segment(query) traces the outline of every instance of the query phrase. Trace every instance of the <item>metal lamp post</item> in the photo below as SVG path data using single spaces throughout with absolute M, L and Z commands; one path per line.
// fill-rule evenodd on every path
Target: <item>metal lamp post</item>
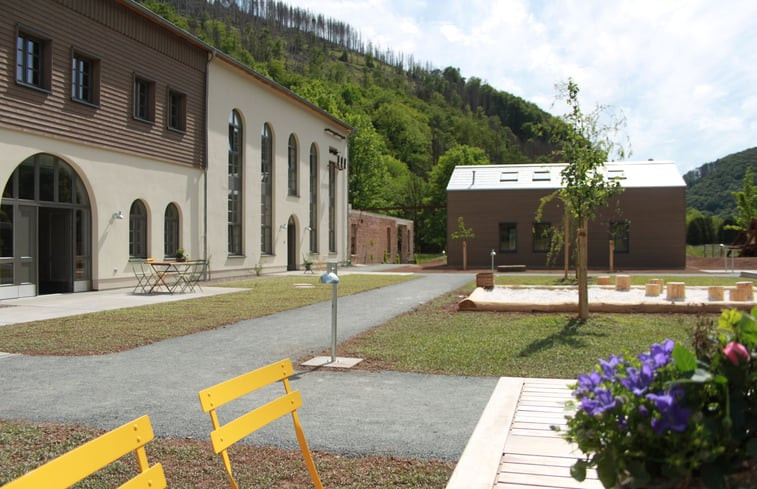
M 494 272 L 494 258 L 496 255 L 496 253 L 494 249 L 492 249 L 490 253 L 491 257 L 491 270 L 493 274 Z
M 337 334 L 337 303 L 339 278 L 337 274 L 337 263 L 327 263 L 327 271 L 320 278 L 320 283 L 331 284 L 332 286 L 332 313 L 331 330 L 332 334 L 331 343 L 331 361 L 332 363 L 336 362 Z

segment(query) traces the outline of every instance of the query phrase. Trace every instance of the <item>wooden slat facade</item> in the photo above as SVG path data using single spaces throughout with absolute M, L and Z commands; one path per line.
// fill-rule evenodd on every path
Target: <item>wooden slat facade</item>
M 17 129 L 182 164 L 200 166 L 205 165 L 205 94 L 207 50 L 188 42 L 174 33 L 112 0 L 31 0 L 19 1 L 1 0 L 0 4 L 3 14 L 0 23 L 0 68 L 5 74 L 0 80 L 0 124 Z M 50 91 L 43 91 L 15 83 L 15 40 L 18 29 L 34 32 L 47 40 L 52 53 Z M 94 106 L 71 100 L 71 58 L 75 50 L 99 61 L 99 103 Z M 145 123 L 132 118 L 133 81 L 136 74 L 155 83 L 154 124 Z M 169 88 L 186 95 L 186 130 L 179 132 L 167 127 L 167 98 Z

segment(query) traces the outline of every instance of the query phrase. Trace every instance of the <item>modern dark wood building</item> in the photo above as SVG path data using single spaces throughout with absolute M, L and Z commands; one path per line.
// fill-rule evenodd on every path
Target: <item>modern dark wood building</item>
M 564 211 L 556 198 L 546 206 L 540 220 L 535 219 L 541 199 L 561 188 L 561 173 L 566 164 L 542 164 L 538 165 L 493 165 L 456 167 L 447 186 L 447 242 L 448 264 L 462 267 L 462 241 L 453 239 L 449 236 L 458 228 L 458 219 L 462 216 L 466 227 L 473 230 L 475 238 L 467 240 L 468 267 L 490 267 L 493 253 L 495 265 L 524 265 L 529 268 L 563 267 L 564 252 L 554 253 L 554 261 L 548 262 L 550 231 L 563 225 Z M 614 268 L 621 269 L 685 268 L 685 184 L 674 163 L 667 161 L 642 161 L 638 162 L 607 163 L 605 169 L 608 178 L 617 179 L 624 190 L 606 206 L 598 210 L 597 218 L 589 224 L 589 268 L 607 270 L 610 263 L 610 240 L 614 239 Z

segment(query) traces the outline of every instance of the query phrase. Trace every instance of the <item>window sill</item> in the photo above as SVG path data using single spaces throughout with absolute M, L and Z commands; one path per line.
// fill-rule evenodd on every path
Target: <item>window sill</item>
M 32 84 L 28 83 L 18 80 L 16 80 L 16 84 L 21 87 L 27 88 L 36 91 L 49 95 L 53 92 L 49 89 L 42 86 Z
M 168 125 L 166 129 L 171 132 L 174 133 L 182 135 L 186 135 L 186 130 L 172 127 Z
M 155 123 L 155 122 L 150 120 L 141 118 L 136 116 L 131 117 L 136 121 L 139 122 L 151 125 L 154 125 Z
M 73 97 L 72 96 L 71 101 L 91 108 L 98 109 L 100 108 L 100 105 L 96 103 L 85 100 Z

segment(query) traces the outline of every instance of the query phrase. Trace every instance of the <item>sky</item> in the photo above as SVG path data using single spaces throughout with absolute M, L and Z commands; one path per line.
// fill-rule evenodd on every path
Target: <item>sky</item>
M 733 153 L 757 146 L 757 0 L 396 0 L 287 0 L 286 4 L 343 21 L 359 31 L 364 42 L 412 57 L 418 63 L 441 69 L 451 66 L 459 69 L 463 78 L 477 77 L 494 88 L 520 97 L 559 117 L 568 110 L 556 100 L 557 86 L 571 78 L 579 85 L 581 109 L 588 113 L 601 105 L 626 122 L 623 132 L 614 138 L 631 153 L 626 160 L 673 160 L 683 173 Z

